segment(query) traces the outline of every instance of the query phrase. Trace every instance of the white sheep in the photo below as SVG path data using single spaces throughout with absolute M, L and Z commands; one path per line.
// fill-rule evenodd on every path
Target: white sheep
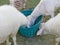
M 0 6 L 0 43 L 4 43 L 2 42 L 7 41 L 7 45 L 12 45 L 10 44 L 9 43 L 9 36 L 13 39 L 14 45 L 18 45 L 16 43 L 16 35 L 20 26 L 23 25 L 28 25 L 28 21 L 26 17 L 21 13 L 14 7 L 9 5 L 2 5 L 4 6 Z
M 60 13 L 58 13 L 58 15 L 53 18 L 50 19 L 46 22 L 41 24 L 40 29 L 37 33 L 37 35 L 50 34 L 56 35 L 57 38 L 56 39 L 57 43 L 55 44 L 58 45 L 58 44 L 60 40 Z
M 33 24 L 35 20 L 38 16 L 43 15 L 45 16 L 50 15 L 52 17 L 54 17 L 54 11 L 58 8 L 60 7 L 60 0 L 41 0 L 38 5 L 37 5 L 33 11 L 30 16 L 26 17 L 30 20 L 30 24 L 29 25 Z

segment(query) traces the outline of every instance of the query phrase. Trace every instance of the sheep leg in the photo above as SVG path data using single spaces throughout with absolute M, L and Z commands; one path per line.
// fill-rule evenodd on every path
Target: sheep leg
M 24 1 L 23 8 L 25 8 L 27 0 L 22 0 Z
M 56 38 L 56 44 L 54 45 L 58 45 L 60 40 L 60 38 Z
M 25 8 L 26 4 L 24 2 L 23 8 Z
M 16 36 L 14 36 L 12 37 L 14 45 L 17 45 L 16 40 Z
M 9 42 L 9 38 L 7 38 L 6 43 L 7 45 L 11 45 L 11 42 Z

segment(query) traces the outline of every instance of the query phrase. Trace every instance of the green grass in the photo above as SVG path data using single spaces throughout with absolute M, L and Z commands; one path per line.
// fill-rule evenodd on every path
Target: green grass
M 27 0 L 27 1 L 26 5 L 27 4 L 26 8 L 33 8 L 37 5 L 40 0 Z M 0 0 L 0 5 L 9 4 L 9 0 Z
M 9 4 L 9 0 L 0 0 L 0 5 Z
M 38 4 L 40 0 L 27 0 L 27 1 L 26 5 L 27 4 L 26 8 L 33 8 Z

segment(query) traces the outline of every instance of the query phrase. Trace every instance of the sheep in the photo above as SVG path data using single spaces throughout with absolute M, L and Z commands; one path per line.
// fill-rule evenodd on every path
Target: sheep
M 26 17 L 30 20 L 30 24 L 29 25 L 35 24 L 34 23 L 37 17 L 41 15 L 46 16 L 51 15 L 49 16 L 54 17 L 54 11 L 58 8 L 60 7 L 60 0 L 41 0 L 38 4 L 33 11 L 30 16 Z
M 26 4 L 27 0 L 10 0 L 10 5 L 14 6 L 15 7 L 19 10 L 21 10 L 21 9 L 26 7 Z
M 29 27 L 28 24 L 29 21 L 27 20 L 26 16 L 25 16 L 14 7 L 9 5 L 2 5 L 4 6 L 0 6 L 0 43 L 4 43 L 2 42 L 7 41 L 7 45 L 11 45 L 11 43 L 9 41 L 9 36 L 13 39 L 14 45 L 17 45 L 16 40 L 16 35 L 20 26 L 25 25 L 28 27 Z
M 38 30 L 37 35 L 38 35 L 51 34 L 56 35 L 56 41 L 57 41 L 56 45 L 58 45 L 58 44 L 60 40 L 60 13 L 58 13 L 57 16 L 54 17 L 50 19 L 46 22 L 41 24 L 39 31 Z

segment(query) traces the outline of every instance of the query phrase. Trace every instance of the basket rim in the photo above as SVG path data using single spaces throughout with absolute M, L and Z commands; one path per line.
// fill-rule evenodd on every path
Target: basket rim
M 35 24 L 30 27 L 26 27 L 25 25 L 20 26 L 24 28 L 23 26 L 25 26 L 25 28 L 31 29 L 32 28 L 39 24 L 40 25 L 42 21 L 43 17 L 44 16 L 40 15 L 41 17 L 39 21 L 37 21 L 39 22 Z

